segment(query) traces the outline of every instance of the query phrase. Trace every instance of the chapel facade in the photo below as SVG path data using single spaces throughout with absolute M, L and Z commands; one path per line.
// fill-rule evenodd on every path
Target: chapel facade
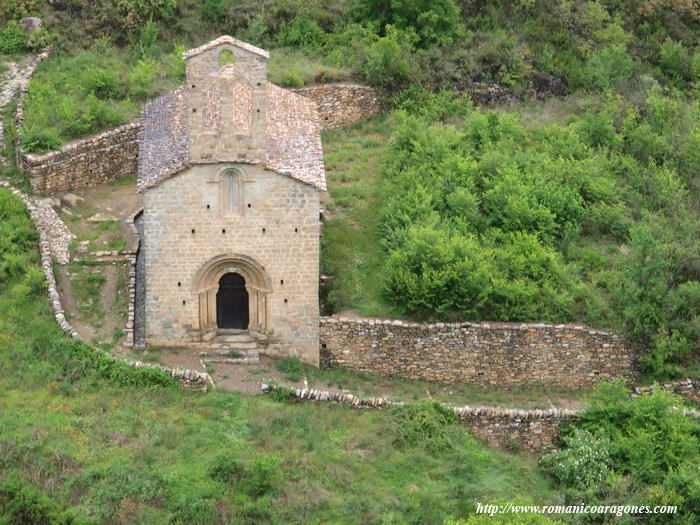
M 226 35 L 186 53 L 186 84 L 148 103 L 144 108 L 140 141 L 138 186 L 144 202 L 141 248 L 145 262 L 145 343 L 162 346 L 197 346 L 236 333 L 250 334 L 270 355 L 297 356 L 310 364 L 319 365 L 319 196 L 326 188 L 318 113 L 314 102 L 266 81 L 267 52 Z

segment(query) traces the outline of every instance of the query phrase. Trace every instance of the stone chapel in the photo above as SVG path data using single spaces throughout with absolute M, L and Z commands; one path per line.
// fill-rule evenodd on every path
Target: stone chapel
M 228 340 L 239 333 L 252 337 L 269 355 L 296 356 L 311 364 L 319 365 L 319 195 L 326 187 L 318 113 L 313 101 L 266 81 L 266 51 L 224 35 L 204 45 L 186 52 L 186 84 L 148 103 L 143 110 L 139 157 L 138 187 L 144 198 L 142 249 L 145 262 L 145 343 L 162 346 L 200 346 Z

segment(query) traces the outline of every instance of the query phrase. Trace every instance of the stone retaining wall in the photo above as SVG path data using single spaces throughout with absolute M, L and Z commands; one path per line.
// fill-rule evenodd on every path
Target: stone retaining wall
M 475 437 L 494 446 L 510 448 L 517 446 L 534 453 L 556 447 L 560 426 L 563 422 L 576 420 L 577 412 L 572 410 L 553 408 L 546 410 L 526 410 L 483 407 L 450 407 L 462 424 L 466 426 Z M 297 401 L 310 401 L 335 403 L 362 409 L 376 409 L 405 404 L 378 397 L 362 398 L 349 393 L 333 392 L 317 390 L 297 389 L 289 392 Z M 279 387 L 262 384 L 263 393 L 268 393 Z
M 323 131 L 343 127 L 364 119 L 377 115 L 383 109 L 383 95 L 379 90 L 363 85 L 348 83 L 335 83 L 331 84 L 323 84 L 300 88 L 290 90 L 316 101 Z
M 353 319 L 322 317 L 320 321 L 321 365 L 327 367 L 341 367 L 380 375 L 454 383 L 503 386 L 529 386 L 542 385 L 569 388 L 586 388 L 601 380 L 636 376 L 636 349 L 620 336 L 582 326 L 508 323 L 441 323 L 427 324 L 393 320 Z
M 108 183 L 137 172 L 139 122 L 135 121 L 87 138 L 67 143 L 59 150 L 43 154 L 27 154 L 17 147 L 17 162 L 19 167 L 28 178 L 34 191 L 51 194 Z M 17 121 L 18 129 L 22 121 L 22 113 L 18 107 Z

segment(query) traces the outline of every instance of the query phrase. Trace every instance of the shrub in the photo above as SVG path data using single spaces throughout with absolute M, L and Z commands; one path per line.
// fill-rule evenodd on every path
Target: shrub
M 15 21 L 9 21 L 0 31 L 0 54 L 7 54 L 11 55 L 20 53 L 24 51 L 28 40 L 28 36 L 24 31 L 19 23 Z
M 268 455 L 255 452 L 247 452 L 252 457 L 247 461 L 243 460 L 241 452 L 225 452 L 217 456 L 208 468 L 208 473 L 211 478 L 226 484 L 233 485 L 238 490 L 242 491 L 249 496 L 255 499 L 275 495 L 278 491 L 282 481 L 282 477 L 279 467 L 282 458 L 276 454 Z
M 387 297 L 395 304 L 400 305 L 408 312 L 425 317 L 435 314 L 442 316 L 451 311 L 459 311 L 466 315 L 475 315 L 481 308 L 489 296 L 491 273 L 489 253 L 481 247 L 474 237 L 448 233 L 441 229 L 415 225 L 408 230 L 403 246 L 390 252 L 383 270 Z
M 395 446 L 403 448 L 419 446 L 435 450 L 445 449 L 451 445 L 449 429 L 457 423 L 457 417 L 451 409 L 436 401 L 423 401 L 423 402 L 394 406 L 388 409 L 385 416 L 385 424 L 386 432 L 391 435 Z
M 208 467 L 208 475 L 213 479 L 228 484 L 239 481 L 245 476 L 245 466 L 239 453 L 225 452 L 218 455 Z
M 407 83 L 410 78 L 412 71 L 410 53 L 411 55 L 411 45 L 414 38 L 413 33 L 400 31 L 388 25 L 386 35 L 375 40 L 368 44 L 363 69 L 363 74 L 369 83 L 377 85 L 388 84 L 395 87 L 399 87 Z
M 634 69 L 634 64 L 624 45 L 620 44 L 616 44 L 593 54 L 588 61 L 588 71 L 591 87 L 603 90 L 611 88 L 630 77 Z
M 282 25 L 279 30 L 277 36 L 278 41 L 283 45 L 296 47 L 304 49 L 315 50 L 319 48 L 325 42 L 325 34 L 322 27 L 314 20 L 301 16 L 296 16 L 290 23 Z
M 563 450 L 549 454 L 541 459 L 541 463 L 554 477 L 560 483 L 567 487 L 582 491 L 593 489 L 600 493 L 606 490 L 611 462 L 610 455 L 610 443 L 607 438 L 595 436 L 586 430 L 574 429 L 573 433 L 563 438 L 565 446 Z
M 629 473 L 646 483 L 657 483 L 663 480 L 668 472 L 700 457 L 700 422 L 675 409 L 682 401 L 669 392 L 656 388 L 652 395 L 631 398 L 622 380 L 611 383 L 600 383 L 590 397 L 589 407 L 581 416 L 581 427 L 600 437 L 610 439 L 610 467 L 622 473 Z
M 662 71 L 670 78 L 676 80 L 684 79 L 688 77 L 689 60 L 684 47 L 680 42 L 675 42 L 668 37 L 659 49 L 659 61 Z
M 275 367 L 284 374 L 285 378 L 290 381 L 299 381 L 308 374 L 308 366 L 303 363 L 299 358 L 278 359 L 275 363 Z
M 459 9 L 453 0 L 395 0 L 389 3 L 373 0 L 360 0 L 354 5 L 355 19 L 359 21 L 374 20 L 382 29 L 390 25 L 402 30 L 412 29 L 419 36 L 419 43 L 423 48 L 436 43 L 448 43 L 452 40 L 459 25 Z
M 62 516 L 55 502 L 46 495 L 27 483 L 23 482 L 15 473 L 0 479 L 0 523 L 24 525 L 51 525 L 71 522 L 66 516 Z
M 176 386 L 175 381 L 170 375 L 160 369 L 147 367 L 134 367 L 119 359 L 111 357 L 79 340 L 61 338 L 51 342 L 51 346 L 44 350 L 49 357 L 61 366 L 64 376 L 76 381 L 81 379 L 89 383 L 94 383 L 99 380 L 106 380 L 122 386 L 160 387 Z
M 0 8 L 0 18 L 3 18 L 7 20 L 18 20 L 25 17 L 38 14 L 40 10 L 40 0 L 3 0 L 3 4 Z

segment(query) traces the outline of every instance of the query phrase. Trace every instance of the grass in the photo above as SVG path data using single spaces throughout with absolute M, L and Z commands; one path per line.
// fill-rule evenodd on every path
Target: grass
M 275 360 L 275 366 L 287 381 L 296 382 L 306 379 L 310 388 L 326 389 L 330 388 L 347 390 L 353 393 L 369 397 L 381 396 L 396 401 L 417 401 L 432 399 L 457 406 L 471 405 L 539 409 L 549 408 L 553 405 L 560 407 L 582 406 L 586 391 L 547 387 L 511 387 L 507 389 L 498 387 L 474 385 L 454 385 L 432 382 L 378 376 L 341 368 L 332 368 L 318 369 L 305 364 L 297 358 Z
M 96 270 L 88 270 L 84 267 L 76 264 L 71 264 L 71 284 L 73 293 L 81 316 L 92 323 L 99 323 L 104 316 L 104 311 L 101 304 L 100 297 L 101 290 L 106 281 L 105 276 L 100 273 L 91 273 Z
M 333 202 L 324 203 L 329 218 L 325 221 L 321 247 L 322 253 L 321 258 L 322 272 L 336 277 L 323 293 L 327 309 L 334 311 L 342 307 L 353 308 L 363 315 L 374 316 L 390 316 L 394 311 L 382 300 L 380 284 L 376 279 L 367 279 L 367 275 L 376 275 L 381 263 L 381 257 L 376 230 L 378 209 L 382 199 L 379 166 L 380 159 L 387 146 L 393 123 L 391 117 L 383 115 L 366 122 L 362 122 L 340 131 L 332 131 L 324 134 L 324 158 L 330 195 Z
M 139 386 L 123 382 L 127 377 L 98 373 L 102 369 L 74 359 L 69 340 L 57 328 L 43 292 L 31 293 L 15 289 L 9 281 L 0 282 L 0 483 L 15 477 L 26 492 L 29 486 L 47 498 L 52 507 L 82 520 L 117 523 L 254 523 L 275 522 L 296 523 L 327 522 L 442 523 L 446 515 L 461 516 L 473 511 L 476 501 L 517 496 L 556 503 L 560 499 L 537 469 L 535 458 L 492 451 L 479 444 L 458 424 L 447 429 L 451 445 L 438 452 L 420 444 L 409 447 L 394 447 L 383 412 L 367 413 L 339 407 L 279 403 L 263 397 L 245 397 L 236 393 L 216 392 L 201 394 L 163 386 Z M 32 498 L 14 501 L 18 505 L 28 505 Z M 34 252 L 32 266 L 39 260 Z
M 322 57 L 312 56 L 299 50 L 283 48 L 279 48 L 271 51 L 269 60 L 267 64 L 268 80 L 279 85 L 293 88 L 318 83 L 345 81 L 350 80 L 352 76 L 351 72 L 345 69 L 326 65 Z
M 138 116 L 142 103 L 178 85 L 184 77 L 184 65 L 177 49 L 169 53 L 160 52 L 146 56 L 131 48 L 117 48 L 102 40 L 98 40 L 92 49 L 74 53 L 58 52 L 39 65 L 31 81 L 25 109 L 25 120 L 20 134 L 23 148 L 28 152 L 41 153 L 56 149 L 64 142 L 128 122 Z

